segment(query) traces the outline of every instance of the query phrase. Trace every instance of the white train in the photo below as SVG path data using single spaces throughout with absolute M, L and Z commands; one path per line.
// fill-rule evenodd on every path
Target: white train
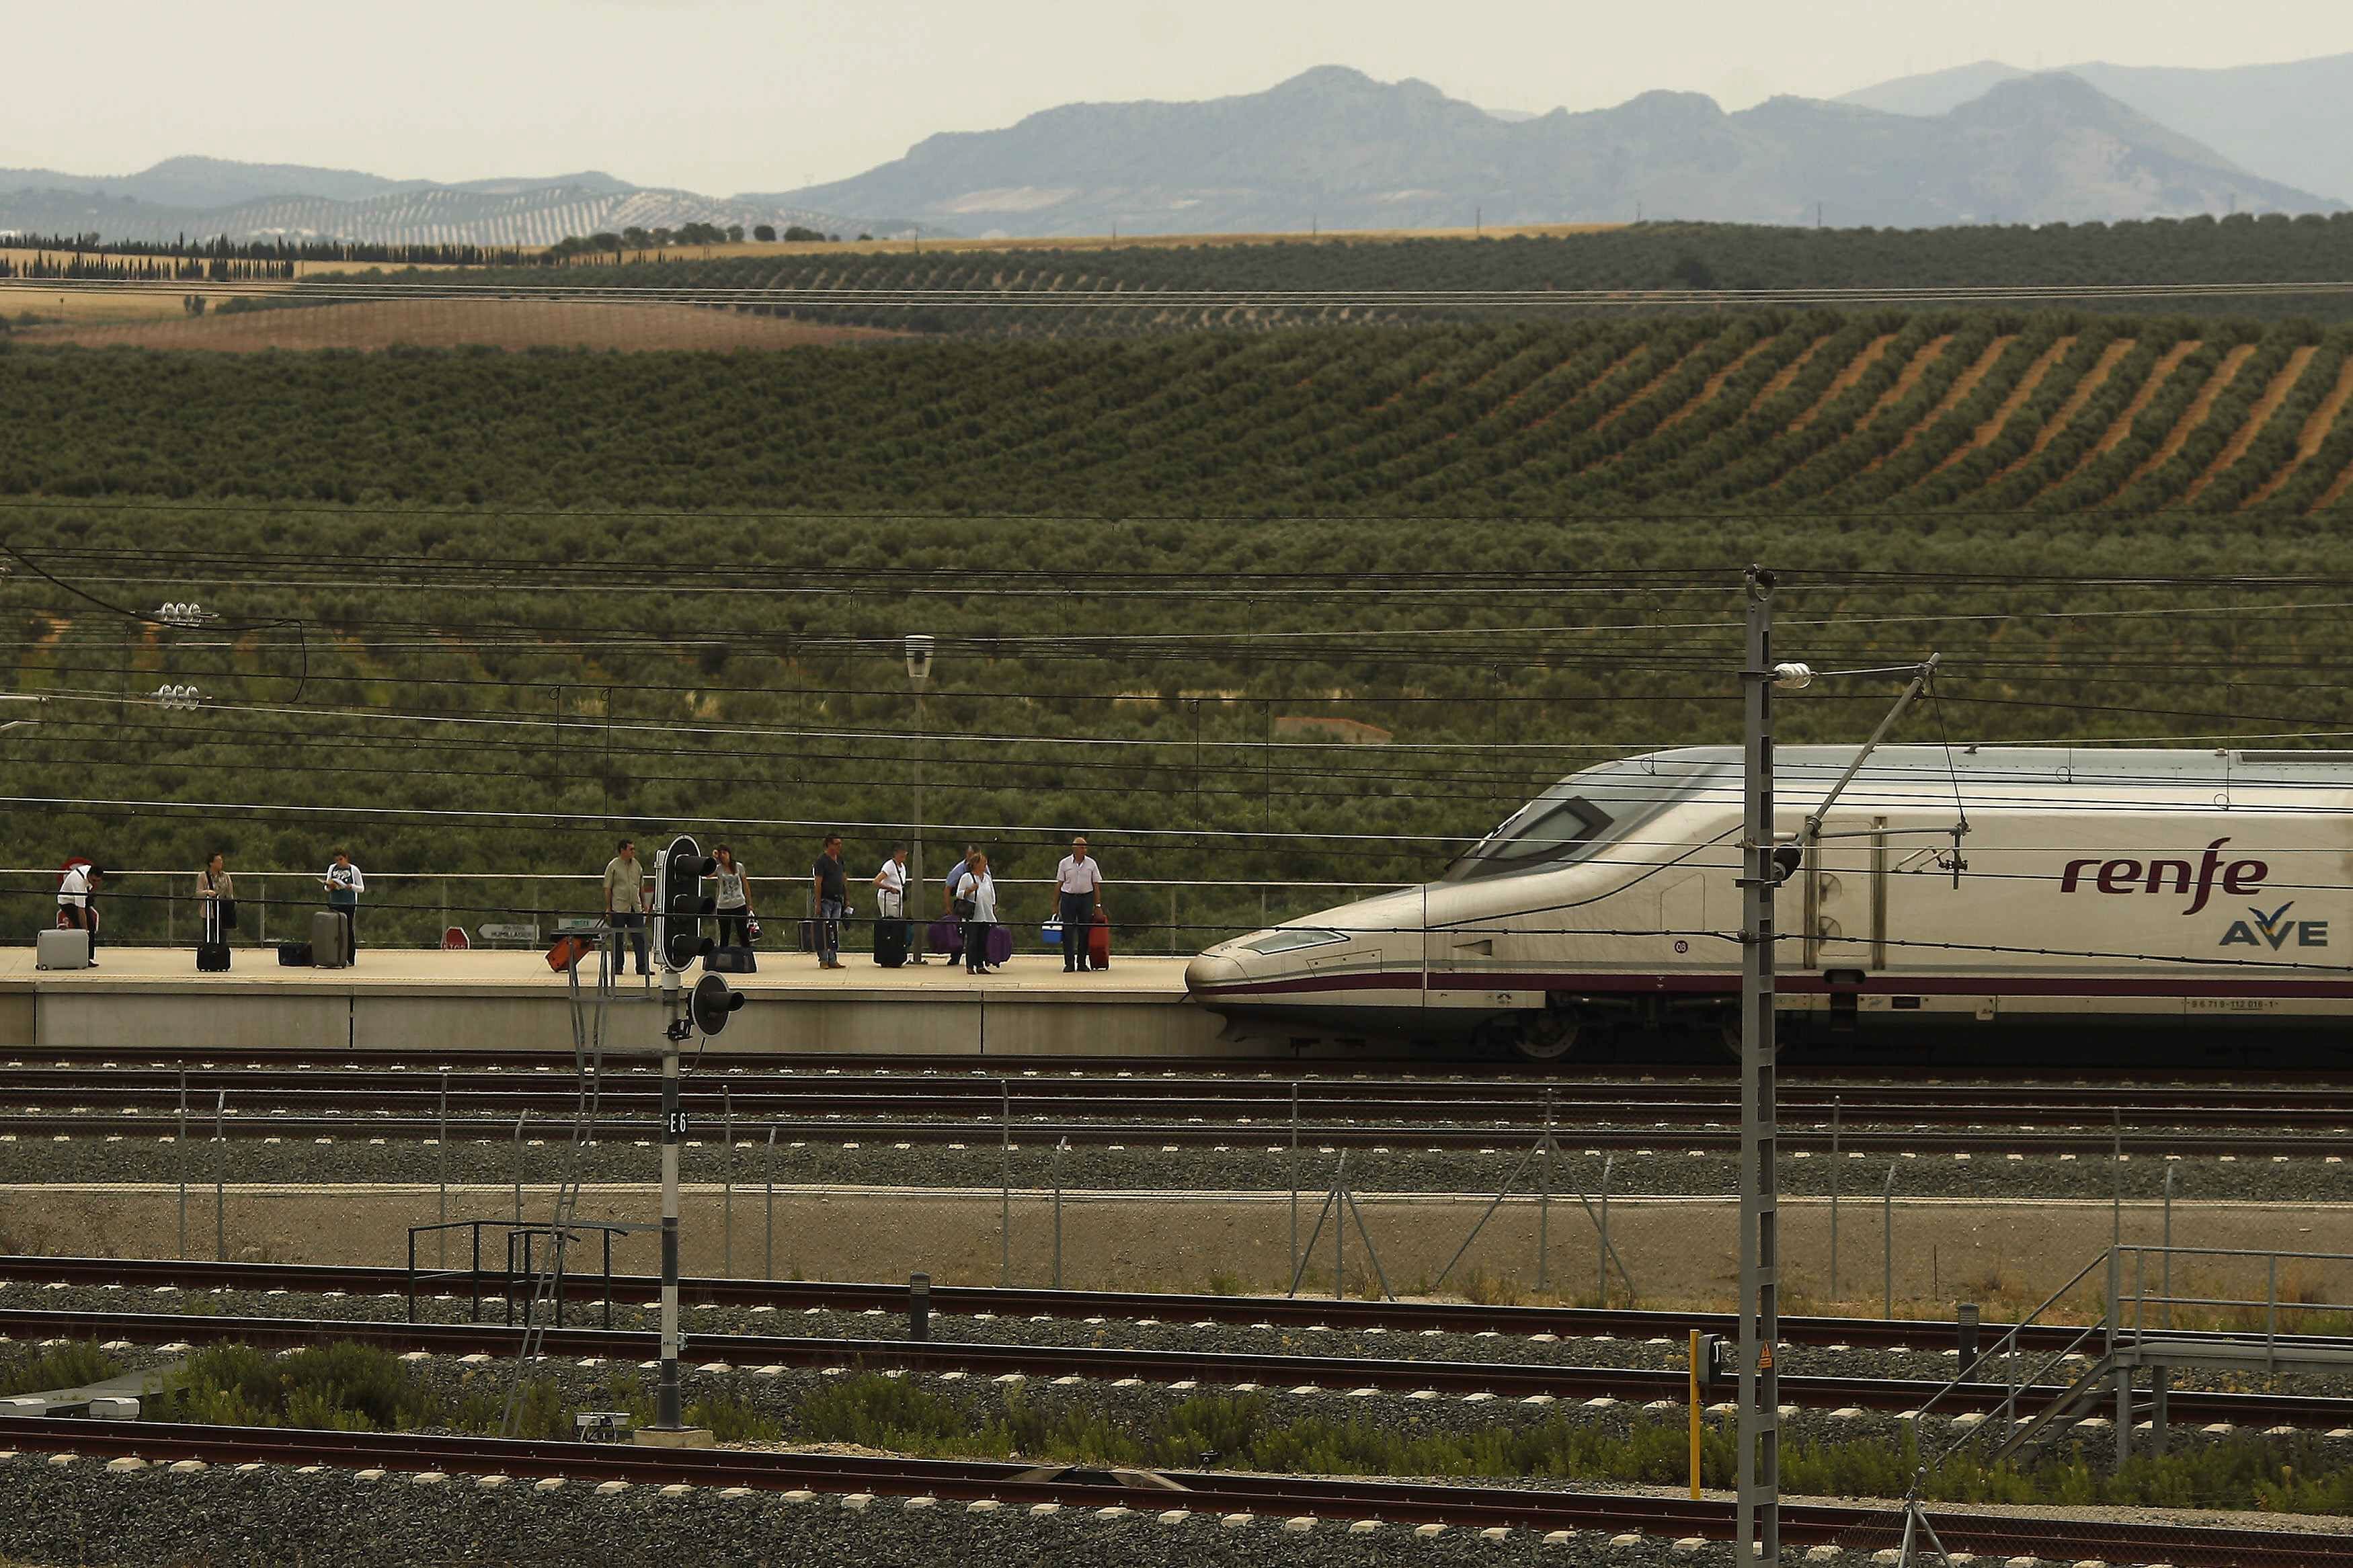
M 1969 1028 L 1998 1020 L 2148 1026 L 2161 1020 L 2307 1022 L 2353 1015 L 2353 752 L 1905 746 L 1873 752 L 1777 895 L 1778 1007 L 1805 1026 Z M 1239 1037 L 1296 1041 L 1481 1040 L 1550 1059 L 1615 1027 L 1720 1030 L 1733 1023 L 1739 978 L 1741 763 L 1736 748 L 1689 748 L 1621 759 L 1573 774 L 1520 810 L 1431 882 L 1320 912 L 1211 948 L 1190 963 L 1187 989 Z M 1776 759 L 1777 831 L 1795 835 L 1856 756 L 1855 747 L 1782 747 Z

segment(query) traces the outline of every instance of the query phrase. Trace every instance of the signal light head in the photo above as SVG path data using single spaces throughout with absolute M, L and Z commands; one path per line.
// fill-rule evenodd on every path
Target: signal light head
M 696 1028 L 706 1037 L 714 1036 L 723 1030 L 730 1016 L 743 1007 L 746 1000 L 744 995 L 733 990 L 723 976 L 706 973 L 697 983 L 690 997 L 689 1014 Z

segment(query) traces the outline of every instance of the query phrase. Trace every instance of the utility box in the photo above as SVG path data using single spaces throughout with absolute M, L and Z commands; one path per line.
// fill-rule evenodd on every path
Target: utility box
M 633 1423 L 630 1414 L 625 1411 L 585 1411 L 575 1414 L 575 1436 L 581 1442 L 617 1444 L 630 1441 Z
M 90 932 L 80 929 L 45 929 L 37 933 L 37 967 L 41 970 L 85 969 L 90 966 Z
M 87 1417 L 93 1420 L 123 1421 L 136 1421 L 142 1418 L 142 1404 L 139 1398 L 132 1396 L 92 1397 L 88 1405 Z
M 312 913 L 310 943 L 313 966 L 323 968 L 341 968 L 349 965 L 350 956 L 345 945 L 345 925 L 342 916 L 332 910 L 317 910 Z

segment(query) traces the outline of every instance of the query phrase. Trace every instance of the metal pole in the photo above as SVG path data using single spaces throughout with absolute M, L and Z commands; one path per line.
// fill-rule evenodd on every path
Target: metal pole
M 1745 575 L 1746 626 L 1744 671 L 1744 894 L 1742 1025 L 1742 1181 L 1739 1250 L 1739 1394 L 1736 1550 L 1738 1559 L 1778 1563 L 1778 1396 L 1775 1351 L 1778 1335 L 1778 1223 L 1774 989 L 1775 847 L 1772 727 L 1771 574 L 1753 565 Z
M 2112 1108 L 2112 1247 L 2121 1247 L 2121 1207 L 2123 1182 L 2121 1140 L 2121 1108 Z
M 437 1217 L 440 1226 L 436 1232 L 438 1244 L 438 1267 L 446 1269 L 448 1262 L 447 1250 L 448 1139 L 447 1077 L 441 1079 L 437 1139 L 438 1198 Z
M 1053 1288 L 1058 1290 L 1063 1288 L 1062 1258 L 1062 1159 L 1068 1149 L 1068 1140 L 1065 1136 L 1058 1144 L 1053 1160 Z
M 187 1255 L 188 1173 L 187 1117 L 187 1074 L 185 1068 L 180 1071 L 176 1141 L 180 1175 L 178 1185 L 178 1215 L 176 1257 L 185 1258 Z
M 1298 1229 L 1299 1209 L 1298 1163 L 1300 1134 L 1299 1087 L 1295 1079 L 1290 1086 L 1291 1115 L 1291 1132 L 1287 1168 L 1290 1189 L 1289 1203 L 1289 1243 L 1291 1277 L 1295 1279 L 1300 1272 Z
M 1838 1300 L 1840 1221 L 1840 1190 L 1842 1164 L 1841 1153 L 1841 1100 L 1834 1096 L 1832 1112 L 1831 1145 L 1829 1300 Z
M 1883 1317 L 1893 1320 L 1893 1254 L 1892 1193 L 1896 1173 L 1896 1163 L 1891 1160 L 1883 1193 Z
M 925 726 L 925 707 L 923 680 L 919 677 L 913 680 L 916 728 L 913 804 L 914 823 L 912 837 L 910 876 L 906 898 L 902 901 L 902 914 L 920 910 L 917 889 L 928 888 L 924 873 L 925 758 L 928 746 Z M 925 922 L 911 918 L 908 922 L 912 957 L 923 958 Z
M 513 1193 L 515 1223 L 519 1227 L 523 1222 L 523 1169 L 522 1139 L 529 1114 L 526 1110 L 519 1116 L 513 1142 Z
M 681 1108 L 679 1042 L 665 1036 L 662 1058 L 661 1230 L 660 1346 L 655 1426 L 659 1430 L 678 1430 L 682 1426 L 680 1377 L 681 1344 L 679 1299 L 680 1257 L 680 1162 L 686 1119 Z M 661 979 L 666 1015 L 676 1016 L 681 998 L 679 972 L 670 966 L 664 956 Z
M 1001 1114 L 1000 1288 L 1009 1288 L 1010 1162 L 1010 1132 L 1009 1080 L 1000 1079 Z
M 1345 1239 L 1346 1217 L 1344 1196 L 1345 1186 L 1345 1170 L 1347 1152 L 1344 1150 L 1340 1155 L 1332 1202 L 1335 1220 L 1335 1300 L 1341 1300 L 1345 1294 Z
M 776 1278 L 773 1266 L 774 1161 L 776 1129 L 773 1125 L 768 1135 L 765 1173 L 764 1246 L 763 1279 L 772 1279 Z
M 2166 1167 L 2163 1196 L 2161 1289 L 2163 1297 L 2163 1327 L 2169 1331 L 2173 1325 L 2171 1289 L 2170 1281 L 2172 1247 L 2172 1209 L 2177 1173 L 2176 1168 L 2169 1163 Z
M 227 1146 L 225 1134 L 225 1089 L 217 1091 L 215 1142 L 216 1145 L 216 1261 L 227 1262 L 225 1223 L 225 1186 L 227 1159 Z
M 733 1279 L 732 1257 L 732 1215 L 735 1152 L 732 1126 L 732 1096 L 727 1087 L 723 1084 L 723 1132 L 725 1147 L 723 1169 L 723 1275 Z
M 1611 1252 L 1609 1235 L 1609 1196 L 1615 1155 L 1606 1154 L 1599 1195 L 1598 1218 L 1599 1247 L 1598 1266 L 1599 1285 L 1597 1305 L 1605 1309 L 1608 1304 L 1609 1263 Z
M 1549 1173 L 1553 1137 L 1554 1110 L 1552 1091 L 1547 1088 L 1544 1099 L 1545 1130 L 1539 1150 L 1539 1225 L 1536 1288 L 1540 1293 L 1548 1288 L 1548 1217 L 1550 1185 Z

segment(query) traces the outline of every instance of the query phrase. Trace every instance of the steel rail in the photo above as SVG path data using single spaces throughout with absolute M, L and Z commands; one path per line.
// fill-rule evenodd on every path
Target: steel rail
M 1848 1152 L 2104 1153 L 2118 1147 L 2129 1153 L 2311 1157 L 2353 1155 L 2353 1132 L 2193 1131 L 2125 1128 L 2119 1134 L 2097 1124 L 2062 1131 L 2006 1129 L 1850 1130 L 1837 1135 Z M 1072 1121 L 1030 1116 L 1012 1122 L 1015 1147 L 1067 1141 L 1075 1145 L 1227 1147 L 1287 1138 L 1293 1123 L 1276 1118 L 1229 1122 Z M 229 1139 L 373 1137 L 422 1140 L 441 1135 L 494 1142 L 512 1136 L 512 1118 L 372 1115 L 249 1113 L 225 1118 L 221 1131 Z M 1379 1150 L 1484 1149 L 1529 1146 L 1546 1130 L 1540 1122 L 1461 1124 L 1324 1122 L 1299 1126 L 1303 1145 Z M 995 1144 L 1004 1129 L 998 1121 L 745 1118 L 738 1107 L 738 1138 L 757 1140 L 771 1127 L 793 1142 L 828 1142 Z M 1708 1127 L 1569 1127 L 1553 1126 L 1555 1142 L 1573 1155 L 1578 1149 L 1724 1152 L 1738 1149 L 1737 1131 Z M 146 1113 L 0 1113 L 0 1133 L 15 1137 L 174 1135 L 174 1117 L 162 1110 Z M 598 1115 L 593 1132 L 598 1142 L 651 1141 L 659 1129 L 656 1118 L 629 1119 Z M 1784 1130 L 1784 1148 L 1828 1152 L 1834 1138 L 1829 1127 Z M 202 1120 L 194 1131 L 209 1139 L 212 1123 Z
M 257 1102 L 269 1110 L 424 1115 L 446 1108 L 461 1115 L 511 1118 L 522 1111 L 569 1111 L 577 1091 L 555 1076 L 360 1071 L 332 1074 L 200 1070 L 180 1076 L 161 1071 L 0 1068 L 0 1101 L 36 1114 L 105 1102 L 123 1110 L 175 1108 L 183 1095 L 206 1100 L 226 1092 L 250 1116 Z M 690 1104 L 716 1106 L 723 1092 L 747 1114 L 952 1116 L 998 1104 L 1008 1090 L 1015 1103 L 1084 1117 L 1168 1116 L 1286 1119 L 1294 1101 L 1286 1085 L 1144 1079 L 878 1078 L 856 1080 L 705 1073 L 690 1079 L 683 1092 Z M 2126 1110 L 2139 1122 L 2187 1128 L 2308 1127 L 2353 1130 L 2353 1090 L 2175 1091 L 2068 1098 L 2000 1088 L 1805 1092 L 1784 1101 L 1785 1116 L 1827 1121 L 1836 1109 L 1852 1124 L 1980 1125 L 1990 1121 L 2084 1127 Z M 1736 1100 L 1635 1083 L 1595 1084 L 1549 1095 L 1499 1093 L 1495 1085 L 1315 1079 L 1299 1084 L 1295 1101 L 1303 1113 L 1392 1121 L 1419 1117 L 1524 1121 L 1549 1103 L 1556 1115 L 1651 1125 L 1709 1125 L 1736 1117 Z M 618 1109 L 658 1105 L 659 1089 L 624 1078 L 607 1079 L 600 1100 Z
M 1474 1091 L 1502 1081 L 1561 1090 L 1634 1080 L 1649 1090 L 1736 1091 L 1732 1069 L 1715 1062 L 1590 1060 L 1535 1064 L 1506 1058 L 1481 1060 L 1435 1056 L 1295 1057 L 1287 1050 L 1267 1055 L 995 1057 L 913 1053 L 874 1058 L 831 1052 L 745 1052 L 716 1058 L 714 1070 L 812 1074 L 844 1078 L 940 1076 L 1039 1083 L 1065 1075 L 1116 1076 L 1135 1083 L 1173 1077 L 1262 1079 L 1279 1084 L 1342 1083 L 1377 1078 L 1426 1084 L 1461 1083 Z M 386 1049 L 193 1042 L 136 1047 L 60 1044 L 0 1046 L 0 1067 L 26 1068 L 90 1064 L 168 1068 L 234 1066 L 327 1069 L 572 1070 L 568 1051 L 412 1047 Z M 1791 1092 L 1851 1095 L 1948 1087 L 1956 1090 L 2003 1087 L 1976 1080 L 2010 1079 L 2042 1095 L 2074 1099 L 2104 1110 L 2119 1095 L 2182 1093 L 2170 1083 L 2152 1085 L 2150 1066 L 2088 1066 L 2062 1059 L 1976 1068 L 1947 1063 L 1793 1063 L 1783 1073 Z M 2232 1065 L 2163 1067 L 2165 1079 L 2227 1092 L 2245 1089 L 2251 1075 L 2269 1082 L 2353 1092 L 2353 1077 L 2339 1068 Z M 608 1072 L 652 1063 L 649 1056 L 607 1058 Z
M 1078 1377 L 1250 1388 L 1372 1389 L 1556 1400 L 1683 1404 L 1688 1388 L 1685 1370 L 1247 1352 L 769 1335 L 705 1331 L 689 1337 L 694 1360 L 736 1367 L 880 1368 L 1000 1377 Z M 514 1357 L 525 1341 L 516 1325 L 0 1309 L 0 1332 L 13 1338 L 70 1338 L 137 1343 L 239 1343 L 280 1350 L 347 1341 L 391 1352 Z M 1911 1413 L 1936 1398 L 1948 1413 L 1989 1415 L 2011 1405 L 2038 1409 L 2065 1394 L 2063 1385 L 1948 1384 L 1939 1380 L 1784 1374 L 1781 1392 L 1799 1407 Z M 2353 1422 L 2353 1398 L 2175 1389 L 2168 1397 L 2180 1419 L 2332 1427 Z M 543 1354 L 636 1362 L 656 1355 L 659 1339 L 650 1331 L 565 1326 L 540 1330 Z
M 1723 1334 L 1734 1321 L 1729 1313 L 1620 1309 L 1074 1290 L 932 1285 L 932 1309 L 938 1314 L 1360 1330 L 1667 1340 L 1680 1345 L 1690 1330 Z M 77 1285 L 88 1288 L 280 1290 L 292 1294 L 403 1297 L 411 1277 L 399 1267 L 0 1255 L 0 1282 Z M 687 1277 L 681 1281 L 681 1299 L 689 1303 L 847 1312 L 904 1310 L 909 1292 L 905 1284 Z M 1942 1320 L 1789 1316 L 1783 1319 L 1785 1344 L 1892 1350 L 1939 1350 L 1958 1344 L 1959 1324 Z M 420 1295 L 501 1300 L 509 1283 L 503 1272 L 433 1269 L 418 1273 Z M 2027 1324 L 2018 1335 L 2021 1351 L 2058 1351 L 2076 1343 L 2082 1329 L 2061 1322 Z M 654 1276 L 615 1275 L 610 1284 L 616 1301 L 645 1300 L 659 1283 Z M 2284 1351 L 2303 1348 L 2353 1349 L 2353 1337 L 2282 1334 L 2274 1337 Z M 597 1301 L 606 1290 L 602 1275 L 573 1274 L 565 1278 L 568 1300 Z M 2172 1330 L 2168 1340 L 2228 1341 L 2227 1333 Z M 1982 1323 L 1980 1345 L 1990 1345 L 2010 1331 L 2005 1323 Z
M 254 1463 L 657 1485 L 670 1484 L 1035 1503 L 1331 1519 L 1535 1531 L 1593 1530 L 1728 1539 L 1732 1524 L 1729 1501 L 1605 1492 L 1204 1471 L 1167 1471 L 1147 1478 L 995 1462 L 914 1459 L 737 1449 L 675 1449 L 457 1436 L 164 1424 L 75 1422 L 0 1415 L 0 1443 L 19 1451 L 222 1465 Z M 1983 1555 L 2152 1560 L 2261 1568 L 2353 1568 L 2353 1537 L 2284 1531 L 1987 1514 L 1936 1508 L 1931 1514 L 1947 1548 Z M 1782 1511 L 1783 1534 L 1793 1544 L 1833 1544 L 1864 1552 L 1895 1543 L 1903 1521 L 1895 1505 L 1789 1504 Z

